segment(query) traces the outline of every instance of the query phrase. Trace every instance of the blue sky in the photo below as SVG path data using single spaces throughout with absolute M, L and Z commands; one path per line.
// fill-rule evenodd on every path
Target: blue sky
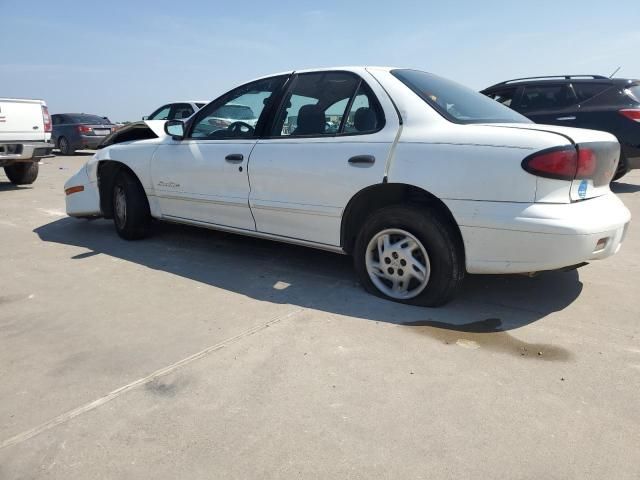
M 187 99 L 211 100 L 238 83 L 269 73 L 318 66 L 366 64 L 413 67 L 445 76 L 477 89 L 514 77 L 549 74 L 582 73 L 610 74 L 617 66 L 623 66 L 618 76 L 640 78 L 640 10 L 637 0 L 619 0 L 611 4 L 573 0 L 510 2 L 488 0 L 436 2 L 422 1 L 265 1 L 171 0 L 44 1 L 0 0 L 0 96 L 44 98 L 53 112 L 84 112 L 105 115 L 116 121 L 139 119 L 167 101 Z

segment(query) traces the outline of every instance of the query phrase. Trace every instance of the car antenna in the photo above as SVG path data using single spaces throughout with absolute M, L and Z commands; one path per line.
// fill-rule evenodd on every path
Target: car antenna
M 616 73 L 621 69 L 620 65 L 609 77 L 609 78 L 613 78 Z

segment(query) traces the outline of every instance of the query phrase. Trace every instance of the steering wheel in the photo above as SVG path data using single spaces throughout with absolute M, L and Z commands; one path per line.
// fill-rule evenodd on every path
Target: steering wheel
M 230 124 L 227 128 L 227 130 L 237 136 L 244 135 L 252 135 L 256 129 L 249 124 L 241 121 L 237 121 Z

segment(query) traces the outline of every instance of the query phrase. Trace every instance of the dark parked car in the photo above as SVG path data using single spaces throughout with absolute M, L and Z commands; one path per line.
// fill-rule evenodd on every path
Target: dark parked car
M 490 87 L 480 92 L 523 114 L 536 123 L 578 127 L 606 131 L 616 136 L 622 147 L 621 156 L 614 180 L 620 178 L 630 170 L 640 168 L 640 80 L 619 79 L 595 75 L 568 75 L 553 77 L 537 77 L 509 80 Z
M 52 136 L 51 140 L 57 147 L 63 155 L 73 155 L 77 149 L 95 149 L 103 140 L 108 135 L 117 128 L 108 118 L 95 115 L 80 113 L 67 113 L 65 114 L 56 114 L 52 115 Z

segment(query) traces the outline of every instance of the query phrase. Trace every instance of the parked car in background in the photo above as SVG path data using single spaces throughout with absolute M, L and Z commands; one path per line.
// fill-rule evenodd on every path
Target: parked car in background
M 92 114 L 78 113 L 52 114 L 53 131 L 52 134 L 52 141 L 63 155 L 73 155 L 76 150 L 85 149 L 96 149 L 103 139 L 118 127 L 107 118 Z
M 38 163 L 41 158 L 50 156 L 54 146 L 50 143 L 52 125 L 46 104 L 43 100 L 0 98 L 0 167 L 4 167 L 4 171 L 11 182 L 18 185 L 33 183 L 37 177 L 39 168 Z
M 180 102 L 175 102 L 164 105 L 155 110 L 151 115 L 142 117 L 143 120 L 161 120 L 184 119 L 189 117 L 209 102 L 207 101 L 184 101 Z
M 146 121 L 119 130 L 65 185 L 66 212 L 73 217 L 111 217 L 120 237 L 130 240 L 146 237 L 154 218 L 352 254 L 359 279 L 368 292 L 399 302 L 430 306 L 442 305 L 458 292 L 466 272 L 479 274 L 520 273 L 572 268 L 615 254 L 620 248 L 631 214 L 609 188 L 621 148 L 615 137 L 606 132 L 535 124 L 518 113 L 466 87 L 428 73 L 405 69 L 353 67 L 298 71 L 266 77 L 239 86 L 204 107 L 187 120 Z M 242 109 L 227 108 L 232 105 L 249 106 L 258 122 L 250 126 Z M 223 130 L 209 121 L 220 117 L 235 120 Z M 340 117 L 339 128 L 327 128 L 328 116 Z M 285 128 L 295 116 L 296 129 Z
M 631 169 L 640 168 L 640 80 L 611 78 L 595 75 L 564 75 L 566 76 L 536 77 L 510 80 L 494 85 L 480 92 L 519 112 L 537 123 L 585 128 L 606 131 L 616 136 L 622 147 L 621 154 L 614 180 L 619 179 Z
M 206 120 L 200 123 L 194 133 L 194 135 L 198 135 L 205 136 L 210 135 L 215 131 L 226 131 L 229 126 L 233 124 L 237 127 L 246 129 L 255 128 L 258 118 L 250 106 L 233 103 L 229 103 L 216 111 L 214 115 L 209 116 Z

